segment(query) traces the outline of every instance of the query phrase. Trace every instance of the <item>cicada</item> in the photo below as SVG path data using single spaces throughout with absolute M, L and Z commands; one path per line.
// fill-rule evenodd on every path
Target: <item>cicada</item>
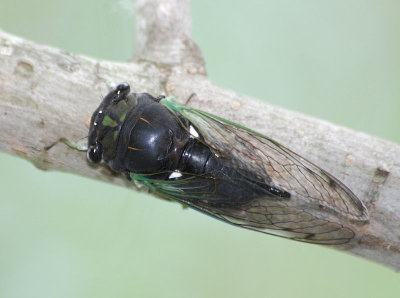
M 121 83 L 105 96 L 102 102 L 92 115 L 89 132 L 87 158 L 92 163 L 104 162 L 115 172 L 123 173 L 128 180 L 134 180 L 144 185 L 159 196 L 179 202 L 184 205 L 236 226 L 264 233 L 310 243 L 334 245 L 347 243 L 356 236 L 352 225 L 365 223 L 368 219 L 367 209 L 351 190 L 327 172 L 271 139 L 240 125 L 203 111 L 178 104 L 173 98 L 161 96 L 155 97 L 146 93 L 131 93 L 128 83 Z

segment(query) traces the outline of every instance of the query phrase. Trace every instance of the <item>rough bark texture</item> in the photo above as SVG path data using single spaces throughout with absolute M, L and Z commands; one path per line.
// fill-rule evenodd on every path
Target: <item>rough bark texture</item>
M 127 81 L 134 92 L 148 92 L 154 95 L 167 94 L 184 100 L 193 93 L 197 95 L 189 105 L 213 113 L 236 122 L 241 123 L 274 139 L 313 162 L 334 175 L 351 188 L 368 207 L 370 215 L 370 223 L 359 228 L 361 240 L 347 251 L 393 268 L 400 271 L 400 146 L 383 140 L 273 106 L 213 85 L 207 78 L 201 53 L 191 37 L 191 25 L 189 0 L 140 0 L 137 4 L 137 43 L 134 63 L 119 63 L 92 59 L 28 41 L 0 31 L 0 134 L 0 150 L 31 160 L 38 168 L 66 171 L 128 186 L 124 178 L 113 174 L 105 167 L 93 167 L 86 162 L 86 154 L 69 148 L 60 142 L 49 150 L 43 149 L 63 137 L 75 142 L 86 138 L 88 130 L 87 121 L 103 96 L 116 82 Z

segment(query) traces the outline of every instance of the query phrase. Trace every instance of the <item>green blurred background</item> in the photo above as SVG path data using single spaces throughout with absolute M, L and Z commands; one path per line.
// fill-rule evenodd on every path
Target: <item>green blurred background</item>
M 400 297 L 400 276 L 391 270 L 367 261 L 326 248 L 293 242 L 232 227 L 191 210 L 184 211 L 177 205 L 125 189 L 76 176 L 54 172 L 42 172 L 23 160 L 0 152 L 0 297 L 306 297 Z M 399 143 L 400 139 L 400 1 L 319 1 L 254 1 L 203 0 L 192 1 L 193 33 L 206 58 L 208 75 L 216 84 L 291 109 L 343 125 Z M 108 1 L 0 0 L 0 28 L 14 34 L 70 51 L 100 58 L 124 61 L 132 56 L 134 41 L 134 12 L 130 0 Z

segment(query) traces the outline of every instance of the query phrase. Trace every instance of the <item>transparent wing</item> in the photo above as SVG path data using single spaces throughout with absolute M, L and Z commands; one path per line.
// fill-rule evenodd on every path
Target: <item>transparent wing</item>
M 290 198 L 280 198 L 274 195 L 268 196 L 256 197 L 245 204 L 236 205 L 232 204 L 214 204 L 211 195 L 198 193 L 188 197 L 182 189 L 182 181 L 190 189 L 194 180 L 198 180 L 197 187 L 206 181 L 217 184 L 221 182 L 213 180 L 209 177 L 186 177 L 178 182 L 173 186 L 165 182 L 158 186 L 158 191 L 166 195 L 227 222 L 246 228 L 290 238 L 297 240 L 325 244 L 335 244 L 348 242 L 354 235 L 353 231 L 341 223 L 343 218 L 355 221 L 368 221 L 368 212 L 363 204 L 348 188 L 335 178 L 323 170 L 283 146 L 268 138 L 241 126 L 205 112 L 189 108 L 173 103 L 167 99 L 161 102 L 175 113 L 179 113 L 189 120 L 199 134 L 199 139 L 212 149 L 215 155 L 250 179 L 290 193 Z M 214 193 L 215 200 L 221 200 L 221 196 Z M 230 181 L 233 186 L 241 181 Z M 168 193 L 163 189 L 168 188 Z

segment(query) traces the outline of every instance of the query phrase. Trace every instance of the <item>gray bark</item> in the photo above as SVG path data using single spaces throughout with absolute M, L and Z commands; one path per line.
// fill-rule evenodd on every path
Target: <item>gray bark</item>
M 248 127 L 272 138 L 318 165 L 332 174 L 353 190 L 369 209 L 370 221 L 358 230 L 360 240 L 346 251 L 393 268 L 400 271 L 400 146 L 387 141 L 261 102 L 214 85 L 210 82 L 205 74 L 204 62 L 200 51 L 191 37 L 191 25 L 189 0 L 140 0 L 137 4 L 137 42 L 134 62 L 122 63 L 99 60 L 73 54 L 47 46 L 37 44 L 0 31 L 0 143 L 0 149 L 32 161 L 38 168 L 70 172 L 122 185 L 129 186 L 123 177 L 114 175 L 106 167 L 94 167 L 86 162 L 86 154 L 69 148 L 60 142 L 49 150 L 44 149 L 61 138 L 66 138 L 75 143 L 85 139 L 88 132 L 88 120 L 99 103 L 101 97 L 115 84 L 126 80 L 135 92 L 147 92 L 154 95 L 165 94 L 172 95 L 184 102 L 193 92 L 197 95 L 189 104 L 194 107 L 210 112 Z

